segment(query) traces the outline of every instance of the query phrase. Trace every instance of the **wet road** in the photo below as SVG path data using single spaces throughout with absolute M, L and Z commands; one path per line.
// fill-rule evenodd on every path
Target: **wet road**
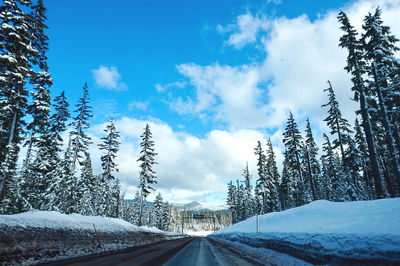
M 83 265 L 87 266 L 126 265 L 145 265 L 158 266 L 156 265 L 177 266 L 183 265 L 186 266 L 197 265 L 201 266 L 214 265 L 237 265 L 244 266 L 257 264 L 239 256 L 232 251 L 224 247 L 220 244 L 206 238 L 182 238 L 184 239 L 173 240 L 146 246 L 130 248 L 116 252 L 110 253 L 100 254 L 49 263 L 49 265 Z
M 214 241 L 211 241 L 206 238 L 197 238 L 188 245 L 177 254 L 163 265 L 168 266 L 172 266 L 183 265 L 187 266 L 196 265 L 238 265 L 242 266 L 255 265 L 259 265 L 254 262 L 250 262 L 246 259 L 241 257 L 219 244 Z

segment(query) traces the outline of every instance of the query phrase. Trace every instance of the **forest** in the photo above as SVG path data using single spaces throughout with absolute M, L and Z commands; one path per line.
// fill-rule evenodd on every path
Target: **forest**
M 4 0 L 0 10 L 0 214 L 13 214 L 33 210 L 55 211 L 68 214 L 74 213 L 122 218 L 134 224 L 152 226 L 168 231 L 179 231 L 182 219 L 193 214 L 190 210 L 180 211 L 158 194 L 152 206 L 147 204 L 147 196 L 156 189 L 157 176 L 154 170 L 157 155 L 149 124 L 144 128 L 140 140 L 138 188 L 134 201 L 128 202 L 121 190 L 116 159 L 120 146 L 120 135 L 113 119 L 109 120 L 98 148 L 102 154 L 101 159 L 102 173 L 94 173 L 89 146 L 93 142 L 88 134 L 92 112 L 88 85 L 83 82 L 81 97 L 70 112 L 70 105 L 64 91 L 52 99 L 51 92 L 53 81 L 47 62 L 47 54 L 50 40 L 46 34 L 46 9 L 42 0 Z M 265 150 L 260 140 L 254 150 L 257 160 L 257 177 L 254 188 L 248 165 L 243 171 L 243 179 L 228 183 L 227 204 L 231 213 L 217 212 L 204 215 L 217 217 L 217 229 L 238 222 L 254 215 L 283 210 L 303 205 L 315 200 L 346 201 L 379 199 L 400 196 L 400 173 L 399 166 L 400 136 L 399 130 L 400 118 L 400 63 L 396 56 L 398 39 L 392 35 L 389 27 L 385 26 L 379 8 L 365 16 L 361 34 L 356 31 L 345 13 L 339 13 L 338 18 L 343 34 L 339 41 L 339 47 L 348 51 L 347 61 L 343 63 L 345 70 L 351 75 L 353 100 L 359 102 L 357 118 L 352 125 L 342 114 L 335 94 L 334 85 L 328 81 L 325 90 L 328 100 L 320 109 L 327 113 L 325 121 L 331 132 L 323 133 L 324 143 L 318 148 L 308 119 L 303 137 L 292 113 L 288 117 L 282 140 L 285 148 L 282 170 L 278 168 L 273 146 L 269 139 Z M 203 224 L 190 218 L 191 229 L 212 230 L 213 223 Z
M 399 49 L 397 45 L 399 40 L 391 34 L 390 27 L 384 25 L 381 9 L 378 7 L 375 11 L 366 15 L 363 22 L 361 35 L 354 27 L 345 13 L 341 11 L 337 17 L 343 34 L 339 41 L 339 47 L 347 51 L 347 60 L 344 64 L 344 69 L 351 75 L 353 98 L 359 105 L 353 125 L 343 116 L 332 85 L 329 80 L 325 89 L 327 100 L 321 107 L 327 114 L 324 120 L 331 132 L 323 133 L 324 142 L 321 148 L 317 146 L 308 118 L 306 122 L 306 127 L 302 135 L 292 113 L 288 117 L 282 139 L 285 149 L 281 174 L 277 166 L 276 157 L 270 139 L 264 151 L 260 140 L 253 151 L 257 158 L 257 176 L 255 188 L 253 189 L 248 166 L 243 170 L 243 180 L 228 183 L 227 204 L 232 213 L 233 224 L 258 214 L 263 214 L 301 206 L 313 201 L 322 199 L 339 202 L 400 197 L 400 178 L 399 163 L 400 141 L 399 129 L 400 121 L 400 61 L 395 57 Z
M 140 168 L 139 185 L 134 201 L 126 201 L 117 176 L 118 170 L 116 159 L 120 144 L 120 135 L 112 118 L 108 122 L 98 147 L 102 153 L 101 159 L 102 173 L 93 173 L 92 161 L 88 146 L 93 143 L 87 132 L 93 115 L 87 82 L 82 86 L 82 96 L 75 105 L 71 114 L 65 92 L 51 99 L 51 88 L 53 81 L 47 63 L 47 55 L 49 39 L 46 33 L 46 9 L 42 0 L 34 2 L 27 0 L 8 0 L 0 8 L 0 46 L 1 50 L 0 59 L 0 177 L 0 214 L 13 214 L 32 210 L 55 211 L 68 214 L 74 213 L 122 218 L 136 225 L 153 226 L 166 231 L 181 231 L 181 220 L 192 213 L 188 210 L 180 211 L 167 202 L 163 201 L 161 194 L 157 195 L 153 204 L 147 204 L 146 198 L 155 188 L 157 177 L 153 167 L 156 154 L 150 126 L 146 125 L 141 136 L 139 164 Z M 226 227 L 231 221 L 224 212 L 211 213 L 205 213 L 216 217 L 216 227 Z M 198 223 L 197 230 L 213 230 L 213 223 Z M 24 146 L 27 151 L 25 155 L 19 152 Z

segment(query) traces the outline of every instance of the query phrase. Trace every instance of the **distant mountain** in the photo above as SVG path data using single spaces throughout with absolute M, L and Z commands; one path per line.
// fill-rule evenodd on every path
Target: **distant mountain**
M 193 201 L 185 204 L 179 203 L 172 203 L 172 206 L 173 204 L 175 208 L 182 210 L 187 209 L 185 210 L 202 211 L 211 211 L 226 210 L 227 208 L 226 206 L 222 205 L 217 206 L 207 205 L 201 203 L 197 201 Z
M 203 204 L 197 201 L 191 201 L 193 202 L 185 203 L 169 203 L 171 204 L 176 208 L 180 210 L 191 210 L 196 212 L 209 211 L 224 211 L 228 208 L 224 205 L 220 205 L 216 206 Z M 153 202 L 147 202 L 147 206 L 149 207 L 153 205 Z M 129 203 L 134 203 L 134 200 L 130 199 L 126 200 Z

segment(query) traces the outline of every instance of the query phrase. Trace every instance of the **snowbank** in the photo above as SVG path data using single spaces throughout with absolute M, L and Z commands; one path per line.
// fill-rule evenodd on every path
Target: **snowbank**
M 216 232 L 210 236 L 239 242 L 256 247 L 265 247 L 288 253 L 314 263 L 327 263 L 331 262 L 342 263 L 355 263 L 365 261 L 377 261 L 400 262 L 400 198 L 395 199 L 385 199 L 370 201 L 346 202 L 331 202 L 323 200 L 313 202 L 304 206 L 283 211 L 259 216 L 259 233 L 256 232 L 256 217 L 252 217 L 246 220 Z
M 139 227 L 120 219 L 94 216 L 85 216 L 77 214 L 73 214 L 67 215 L 56 212 L 34 211 L 12 215 L 0 215 L 0 264 L 4 263 L 17 264 L 26 264 L 90 254 L 125 248 L 139 245 L 143 245 L 180 237 L 177 233 L 169 233 L 161 231 L 155 228 Z

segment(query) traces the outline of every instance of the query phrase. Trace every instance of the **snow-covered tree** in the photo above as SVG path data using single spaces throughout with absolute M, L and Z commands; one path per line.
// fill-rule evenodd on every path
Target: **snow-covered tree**
M 154 141 L 150 139 L 152 138 L 152 134 L 150 130 L 150 125 L 146 124 L 145 130 L 141 137 L 141 144 L 140 142 L 141 151 L 140 153 L 141 155 L 137 161 L 140 162 L 140 166 L 141 170 L 140 171 L 139 182 L 140 198 L 140 202 L 139 221 L 138 226 L 142 225 L 143 211 L 143 206 L 145 206 L 146 198 L 150 192 L 154 189 L 153 185 L 157 183 L 155 172 L 152 167 L 157 163 L 154 158 L 157 154 L 154 149 Z
M 344 12 L 339 12 L 338 19 L 341 24 L 340 29 L 346 33 L 340 38 L 339 46 L 348 50 L 347 65 L 344 69 L 352 75 L 353 88 L 352 89 L 355 93 L 354 99 L 360 102 L 360 109 L 363 121 L 362 123 L 366 139 L 372 171 L 371 171 L 374 181 L 376 197 L 381 199 L 385 196 L 383 188 L 382 177 L 380 172 L 376 150 L 375 142 L 373 135 L 369 111 L 370 111 L 367 102 L 365 83 L 362 76 L 366 73 L 365 62 L 363 59 L 364 51 L 362 42 L 358 38 L 358 33 L 351 24 L 347 16 Z
M 281 178 L 279 174 L 278 167 L 276 164 L 276 160 L 275 156 L 274 149 L 272 146 L 271 139 L 268 139 L 266 153 L 266 164 L 265 166 L 267 175 L 270 181 L 269 184 L 271 197 L 270 195 L 271 201 L 271 211 L 279 211 L 281 210 L 281 206 L 279 198 L 279 190 L 280 180 Z
M 152 225 L 161 230 L 163 227 L 163 219 L 162 215 L 163 211 L 163 200 L 161 194 L 162 193 L 158 193 L 155 199 L 154 203 L 152 207 L 153 208 L 152 213 L 152 218 L 151 225 Z
M 244 207 L 245 211 L 245 215 L 244 213 L 245 218 L 249 218 L 255 214 L 254 201 L 252 193 L 252 187 L 250 179 L 251 179 L 251 175 L 249 171 L 248 164 L 246 162 L 246 166 L 243 170 L 242 175 L 244 178 L 244 184 L 245 196 L 243 200 Z
M 338 137 L 332 141 L 332 149 L 340 148 L 341 157 L 343 165 L 347 164 L 346 163 L 344 146 L 348 143 L 349 136 L 351 132 L 350 125 L 347 120 L 343 118 L 333 89 L 329 80 L 328 82 L 328 88 L 324 89 L 324 91 L 327 91 L 329 99 L 327 103 L 321 106 L 324 107 L 329 107 L 328 113 L 328 117 L 323 120 L 327 122 L 328 126 L 331 130 L 330 134 Z
M 25 86 L 33 65 L 32 59 L 36 50 L 32 48 L 30 43 L 31 37 L 31 25 L 29 15 L 23 11 L 29 9 L 30 1 L 20 0 L 5 0 L 0 7 L 0 114 L 0 195 L 1 211 L 7 211 L 7 208 L 11 206 L 17 191 L 16 175 L 15 170 L 18 159 L 19 145 L 23 138 L 24 117 L 26 112 L 28 92 Z M 5 203 L 3 201 L 6 196 Z
M 303 144 L 303 140 L 293 116 L 290 111 L 285 130 L 283 134 L 283 142 L 285 146 L 287 159 L 286 165 L 292 176 L 295 184 L 296 192 L 296 206 L 301 206 L 301 205 L 310 201 L 310 196 L 307 192 L 307 187 L 304 181 L 303 171 L 301 161 L 301 156 Z
M 87 135 L 85 131 L 89 128 L 89 120 L 92 116 L 91 106 L 89 104 L 89 96 L 87 83 L 85 83 L 83 87 L 83 96 L 79 99 L 74 112 L 76 114 L 73 118 L 73 120 L 70 125 L 73 129 L 70 133 L 71 140 L 72 140 L 71 144 L 72 158 L 71 167 L 71 171 L 74 171 L 76 168 L 76 162 L 82 163 L 80 160 L 84 159 L 85 152 L 87 152 L 89 144 L 91 144 L 91 138 Z

